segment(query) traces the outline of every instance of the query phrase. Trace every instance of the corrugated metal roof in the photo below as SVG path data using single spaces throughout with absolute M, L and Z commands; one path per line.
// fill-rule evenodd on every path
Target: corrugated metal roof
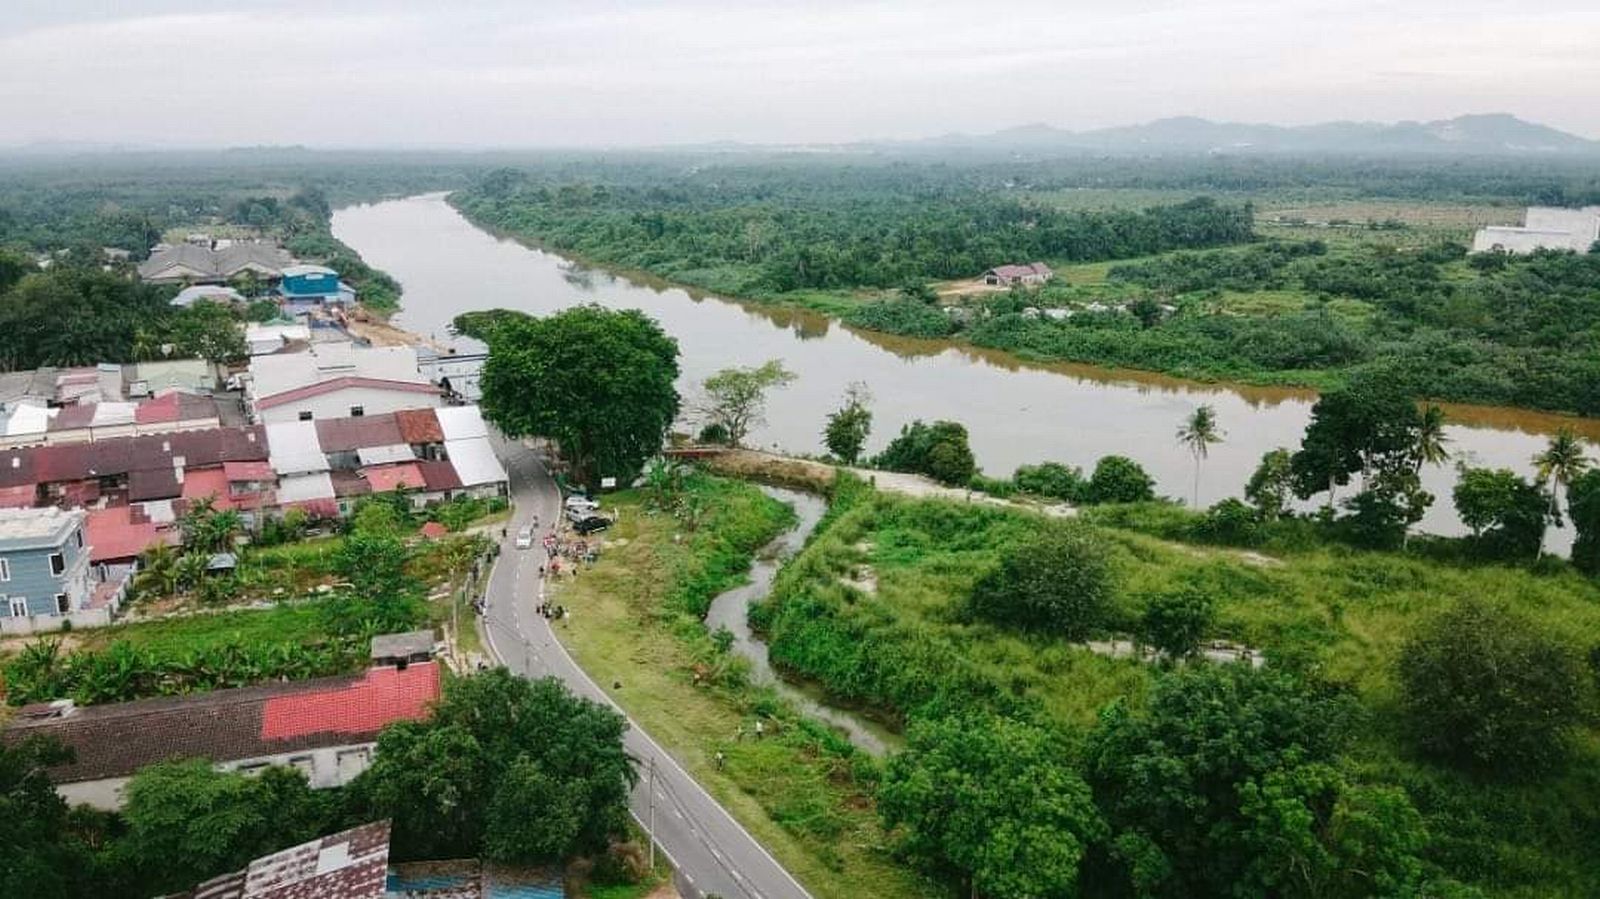
M 316 423 L 309 421 L 294 421 L 266 424 L 267 442 L 270 449 L 269 460 L 275 472 L 280 475 L 328 471 L 329 465 L 320 444 Z
M 487 437 L 489 432 L 478 406 L 441 407 L 434 411 L 446 440 L 458 440 Z
M 410 462 L 416 461 L 416 456 L 409 444 L 399 443 L 394 445 L 363 447 L 357 451 L 358 458 L 362 467 Z
M 508 481 L 507 473 L 486 437 L 463 440 L 447 440 L 445 444 L 447 454 L 463 486 L 477 486 Z
M 368 416 L 319 420 L 315 422 L 319 440 L 325 453 L 357 451 L 366 448 L 389 446 L 406 443 L 392 414 L 377 414 Z
M 310 501 L 335 498 L 336 494 L 329 473 L 323 472 L 294 475 L 280 478 L 277 490 L 277 499 L 280 504 L 285 505 Z
M 401 434 L 401 442 L 414 445 L 423 444 L 442 443 L 445 437 L 439 422 L 436 409 L 424 409 L 420 410 L 403 410 L 393 413 Z

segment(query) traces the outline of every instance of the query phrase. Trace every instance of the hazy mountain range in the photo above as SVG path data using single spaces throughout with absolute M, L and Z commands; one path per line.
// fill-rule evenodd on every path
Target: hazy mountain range
M 1479 114 L 1426 122 L 1372 123 L 1364 122 L 1334 122 L 1301 126 L 1222 122 L 1193 117 L 1166 118 L 1143 124 L 1074 132 L 1037 123 L 981 135 L 953 134 L 912 141 L 872 142 L 875 146 L 902 149 L 972 149 L 1033 151 L 1084 151 L 1114 153 L 1223 152 L 1378 154 L 1413 153 L 1479 155 L 1600 155 L 1600 143 L 1507 114 Z

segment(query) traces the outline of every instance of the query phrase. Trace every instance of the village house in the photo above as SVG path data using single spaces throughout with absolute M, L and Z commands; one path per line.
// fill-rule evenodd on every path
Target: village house
M 0 633 L 11 635 L 58 631 L 68 622 L 85 627 L 108 624 L 125 594 L 128 581 L 127 571 L 117 571 L 113 577 L 91 565 L 91 551 L 85 534 L 86 517 L 83 512 L 52 508 L 0 509 Z
M 312 343 L 306 351 L 256 356 L 251 359 L 246 384 L 246 403 L 253 420 L 262 422 L 309 421 L 326 418 L 357 417 L 400 410 L 437 407 L 442 404 L 442 389 L 430 383 L 419 371 L 415 350 L 410 347 L 360 347 L 348 342 Z
M 285 268 L 293 263 L 292 257 L 280 247 L 270 242 L 236 242 L 215 248 L 208 241 L 156 248 L 138 267 L 140 279 L 153 283 L 223 284 L 248 274 L 264 282 L 274 282 L 283 277 Z
M 419 370 L 428 381 L 441 387 L 447 397 L 454 402 L 474 404 L 481 400 L 482 394 L 480 385 L 482 369 L 487 359 L 487 353 L 441 353 L 426 347 L 418 347 L 416 351 Z
M 405 664 L 375 666 L 359 674 L 218 690 L 195 694 L 80 707 L 67 700 L 21 708 L 0 737 L 11 743 L 33 736 L 52 737 L 73 752 L 73 758 L 46 771 L 59 794 L 70 803 L 111 811 L 121 807 L 126 782 L 141 769 L 157 762 L 195 758 L 208 760 L 219 769 L 253 773 L 275 764 L 302 770 L 313 789 L 345 786 L 370 765 L 378 733 L 391 722 L 425 719 L 431 704 L 440 698 L 441 677 L 437 661 L 407 659 Z
M 1023 265 L 1002 265 L 983 272 L 982 279 L 985 284 L 998 286 L 1035 285 L 1043 284 L 1053 278 L 1053 271 L 1041 261 Z
M 198 302 L 210 302 L 222 305 L 244 305 L 249 301 L 241 294 L 232 288 L 220 285 L 206 284 L 187 287 L 180 291 L 170 302 L 171 306 L 187 308 Z

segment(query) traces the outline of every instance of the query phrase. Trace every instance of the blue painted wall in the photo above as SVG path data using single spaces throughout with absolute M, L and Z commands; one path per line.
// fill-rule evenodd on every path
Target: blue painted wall
M 306 275 L 286 276 L 281 281 L 281 290 L 284 295 L 292 298 L 299 296 L 315 297 L 322 296 L 334 296 L 338 294 L 340 281 L 338 274 L 304 274 Z
M 56 600 L 57 593 L 74 594 L 74 590 L 68 588 L 69 578 L 83 578 L 83 572 L 78 570 L 79 560 L 87 551 L 83 544 L 82 527 L 68 533 L 67 539 L 61 547 L 32 549 L 0 550 L 0 557 L 9 563 L 10 580 L 0 580 L 0 617 L 9 617 L 11 613 L 11 598 L 21 597 L 26 599 L 30 615 L 58 615 Z M 49 557 L 57 551 L 63 555 L 63 575 L 53 575 Z M 81 601 L 81 597 L 73 596 L 73 603 Z

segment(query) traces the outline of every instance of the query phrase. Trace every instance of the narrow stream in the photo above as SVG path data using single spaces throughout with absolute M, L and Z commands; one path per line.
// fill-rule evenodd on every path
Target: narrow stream
M 827 705 L 815 691 L 809 691 L 783 680 L 771 667 L 767 645 L 752 633 L 748 623 L 749 606 L 766 597 L 782 564 L 801 550 L 826 511 L 826 502 L 817 495 L 762 485 L 761 489 L 769 496 L 792 507 L 797 515 L 796 524 L 761 549 L 749 573 L 749 581 L 715 597 L 705 618 L 706 627 L 712 631 L 724 626 L 734 637 L 733 649 L 751 662 L 753 683 L 771 686 L 808 716 L 822 721 L 844 732 L 855 746 L 874 755 L 882 756 L 888 751 L 891 739 L 886 729 L 855 714 Z

